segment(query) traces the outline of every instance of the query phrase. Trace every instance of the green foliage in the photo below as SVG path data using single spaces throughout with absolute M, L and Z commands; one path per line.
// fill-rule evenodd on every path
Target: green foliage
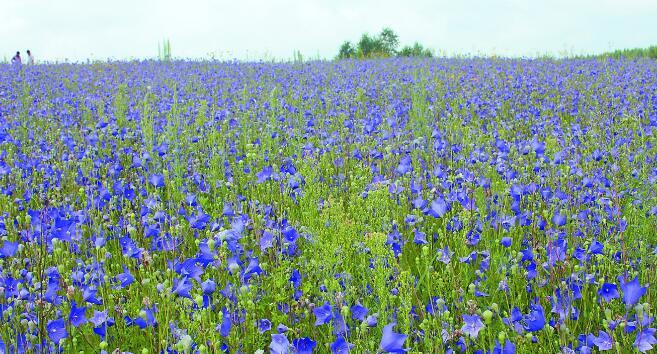
M 398 52 L 398 56 L 409 57 L 433 57 L 433 52 L 429 48 L 425 48 L 424 46 L 417 42 L 416 42 L 411 46 L 405 46 Z
M 638 58 L 648 58 L 657 59 L 657 45 L 652 46 L 645 48 L 638 48 L 628 49 L 616 50 L 612 52 L 603 54 L 602 57 L 607 57 L 618 58 L 623 57 L 631 59 Z
M 376 37 L 366 33 L 362 34 L 360 39 L 355 46 L 349 41 L 342 42 L 336 59 L 361 58 L 388 57 L 398 56 L 411 57 L 433 57 L 433 51 L 416 42 L 411 46 L 406 46 L 399 50 L 399 37 L 392 29 L 385 27 Z
M 158 43 L 158 56 L 159 60 L 164 61 L 170 61 L 172 57 L 171 54 L 171 50 L 170 41 L 167 39 L 162 42 L 162 44 Z
M 578 56 L 581 58 L 612 58 L 617 59 L 622 58 L 633 59 L 644 58 L 657 59 L 657 45 L 653 45 L 645 48 L 618 49 L 610 52 L 606 52 L 598 55 L 588 55 Z
M 396 49 L 399 44 L 398 36 L 394 32 L 391 28 L 384 28 L 381 32 L 379 36 L 379 41 L 381 44 L 383 50 L 388 53 L 395 53 Z
M 293 54 L 294 59 L 293 59 L 295 63 L 303 63 L 304 59 L 303 60 L 303 56 L 299 50 L 295 50 Z
M 344 41 L 339 50 L 338 57 L 338 59 L 345 59 L 355 57 L 356 53 L 356 49 L 355 49 L 350 41 Z

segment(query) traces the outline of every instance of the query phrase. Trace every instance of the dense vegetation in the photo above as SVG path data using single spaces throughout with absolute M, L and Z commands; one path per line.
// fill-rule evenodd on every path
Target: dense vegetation
M 295 64 L 172 62 L 143 62 L 78 65 L 0 66 L 0 352 L 40 352 L 243 353 L 402 353 L 569 353 L 649 351 L 655 343 L 657 188 L 657 62 L 646 60 L 470 60 L 393 58 Z
M 405 46 L 398 50 L 399 44 L 399 40 L 397 35 L 391 28 L 384 28 L 378 36 L 372 36 L 366 33 L 362 35 L 360 39 L 355 46 L 349 41 L 345 41 L 340 47 L 337 59 L 358 58 L 389 57 L 397 56 L 404 57 L 432 57 L 434 52 L 417 42 L 410 46 Z
M 596 57 L 607 58 L 617 58 L 615 59 L 624 58 L 629 59 L 646 58 L 657 59 L 657 46 L 651 46 L 644 48 L 620 49 L 598 55 Z

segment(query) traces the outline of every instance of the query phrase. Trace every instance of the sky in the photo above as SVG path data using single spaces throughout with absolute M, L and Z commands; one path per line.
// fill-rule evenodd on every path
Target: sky
M 344 40 L 357 41 L 363 33 L 377 34 L 386 26 L 397 32 L 402 45 L 417 41 L 443 55 L 473 55 L 524 56 L 598 53 L 619 48 L 643 47 L 657 44 L 657 0 L 338 0 L 242 0 L 238 1 L 180 0 L 0 0 L 0 58 L 10 58 L 19 49 L 23 55 L 30 48 L 38 61 L 78 61 L 114 59 L 144 59 L 158 57 L 158 44 L 167 38 L 170 42 L 172 55 L 176 58 L 239 60 L 284 60 L 292 58 L 296 49 L 306 58 L 333 58 Z

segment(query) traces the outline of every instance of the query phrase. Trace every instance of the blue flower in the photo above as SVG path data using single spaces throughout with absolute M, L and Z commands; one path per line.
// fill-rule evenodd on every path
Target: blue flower
M 529 332 L 533 332 L 540 331 L 545 326 L 546 322 L 543 307 L 539 304 L 535 304 L 530 306 L 531 310 L 524 318 L 525 322 L 524 328 Z
M 256 173 L 256 175 L 258 183 L 262 183 L 272 178 L 274 172 L 272 167 L 270 166 L 265 166 L 260 172 Z
M 623 295 L 623 301 L 626 306 L 630 307 L 638 303 L 639 299 L 646 293 L 647 287 L 642 287 L 639 282 L 638 277 L 636 277 L 631 281 L 627 283 L 623 282 L 622 277 L 619 277 L 620 284 Z
M 124 273 L 119 274 L 116 276 L 116 280 L 119 284 L 118 285 L 119 288 L 123 288 L 127 287 L 133 283 L 134 282 L 134 278 L 131 274 L 126 266 L 124 264 L 123 269 L 124 267 Z
M 655 335 L 656 329 L 654 328 L 646 328 L 638 333 L 633 344 L 638 350 L 644 353 L 653 348 L 653 344 L 657 344 L 657 340 L 654 335 Z
M 364 321 L 367 315 L 369 310 L 361 305 L 360 303 L 356 303 L 355 305 L 351 306 L 350 313 L 351 311 L 352 318 L 353 320 L 360 321 Z
M 6 258 L 14 256 L 18 249 L 18 242 L 5 241 L 0 249 L 0 258 Z
M 497 340 L 492 354 L 515 354 L 516 348 L 515 344 L 513 343 L 508 339 L 507 338 L 503 348 Z
M 258 327 L 259 331 L 261 334 L 267 331 L 271 330 L 272 324 L 270 320 L 266 319 L 261 319 L 259 322 Z
M 65 326 L 65 322 L 62 318 L 48 322 L 48 323 L 46 328 L 50 339 L 52 341 L 56 344 L 59 344 L 60 341 L 68 336 L 68 334 Z
M 617 289 L 617 285 L 612 283 L 604 283 L 600 288 L 598 291 L 598 295 L 602 297 L 605 301 L 610 302 L 611 300 L 619 297 L 619 293 Z
M 160 174 L 154 174 L 150 176 L 149 181 L 151 185 L 157 188 L 161 188 L 165 186 L 164 180 L 164 176 Z
M 599 331 L 598 336 L 593 338 L 593 344 L 595 344 L 598 348 L 598 350 L 602 351 L 611 350 L 613 347 L 613 341 L 610 335 L 603 331 Z
M 69 316 L 69 320 L 71 324 L 75 327 L 79 327 L 79 326 L 84 324 L 87 323 L 87 319 L 85 315 L 86 311 L 86 307 L 77 307 L 76 302 L 72 300 L 71 304 L 71 308 Z
M 210 295 L 216 291 L 216 284 L 213 280 L 209 279 L 201 283 L 201 287 L 203 294 L 208 295 Z
M 347 342 L 344 337 L 340 335 L 340 336 L 337 337 L 336 341 L 333 342 L 330 347 L 333 354 L 343 354 L 350 353 L 351 349 L 355 346 L 352 344 Z
M 512 245 L 512 238 L 510 237 L 504 237 L 500 240 L 500 244 L 503 246 L 508 248 L 509 247 Z
M 95 310 L 93 315 L 90 320 L 90 322 L 94 324 L 94 326 L 99 326 L 103 324 L 108 321 L 107 311 L 99 311 Z
M 412 160 L 410 156 L 406 155 L 402 157 L 398 166 L 396 169 L 396 172 L 401 175 L 403 175 L 413 170 L 412 165 Z
M 269 346 L 270 350 L 271 350 L 271 354 L 287 354 L 289 351 L 289 342 L 287 338 L 284 334 L 271 334 L 271 342 Z
M 308 337 L 303 337 L 305 338 L 297 339 L 293 340 L 293 346 L 296 350 L 295 354 L 312 354 L 313 351 L 316 346 L 316 342 L 312 340 L 312 339 Z
M 479 331 L 485 326 L 478 315 L 466 315 L 462 315 L 464 323 L 461 329 L 461 331 L 467 334 L 473 338 L 477 338 Z
M 438 198 L 432 202 L 429 209 L 428 214 L 436 218 L 440 218 L 446 214 L 448 212 L 449 208 L 448 204 L 446 202 L 443 198 Z
M 230 312 L 225 308 L 223 308 L 222 311 L 223 316 L 222 323 L 215 328 L 219 331 L 222 337 L 228 337 L 230 333 L 230 331 L 232 327 L 232 322 L 230 316 Z
M 552 218 L 552 222 L 555 226 L 560 227 L 565 225 L 567 221 L 567 220 L 566 216 L 558 212 L 554 214 Z
M 278 325 L 277 328 L 278 333 L 284 333 L 288 332 L 289 328 L 283 324 L 282 323 Z
M 179 279 L 174 279 L 174 284 L 172 289 L 172 293 L 178 296 L 191 299 L 190 291 L 192 288 L 192 284 L 189 280 L 188 278 L 184 277 L 183 279 L 177 280 Z
M 315 326 L 319 326 L 328 323 L 333 319 L 332 311 L 332 307 L 327 301 L 323 306 L 313 309 L 313 312 L 316 318 L 315 325 Z
M 380 344 L 380 349 L 385 352 L 390 353 L 403 353 L 409 350 L 403 348 L 404 343 L 408 335 L 396 333 L 393 331 L 393 327 L 397 324 L 396 323 L 392 323 L 387 325 L 383 328 L 383 332 L 382 337 Z
M 424 245 L 428 243 L 426 239 L 426 237 L 425 233 L 422 232 L 417 229 L 415 229 L 414 232 L 415 236 L 414 237 L 414 243 L 420 245 Z

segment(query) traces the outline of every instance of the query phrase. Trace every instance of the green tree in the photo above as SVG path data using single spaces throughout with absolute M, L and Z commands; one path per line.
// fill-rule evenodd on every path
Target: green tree
M 433 57 L 433 52 L 428 48 L 423 47 L 420 43 L 416 42 L 411 46 L 404 46 L 398 53 L 399 56 L 408 57 Z
M 398 50 L 399 44 L 399 36 L 390 28 L 386 27 L 380 32 L 378 36 L 372 36 L 366 33 L 363 34 L 354 47 L 351 42 L 347 41 L 343 42 L 339 49 L 337 59 L 356 58 L 354 57 L 363 58 L 396 56 L 417 57 L 433 57 L 433 51 L 416 42 L 411 46 L 405 46 L 400 50 Z
M 355 57 L 356 53 L 356 49 L 355 49 L 350 41 L 345 41 L 340 47 L 338 55 L 338 59 L 344 59 L 351 58 Z
M 386 54 L 392 56 L 396 54 L 397 48 L 399 44 L 399 40 L 397 35 L 392 29 L 388 28 L 384 28 L 379 35 L 379 40 Z
M 358 56 L 366 58 L 372 57 L 379 54 L 383 53 L 383 47 L 381 42 L 378 37 L 373 37 L 366 33 L 361 36 L 361 38 L 358 43 Z

